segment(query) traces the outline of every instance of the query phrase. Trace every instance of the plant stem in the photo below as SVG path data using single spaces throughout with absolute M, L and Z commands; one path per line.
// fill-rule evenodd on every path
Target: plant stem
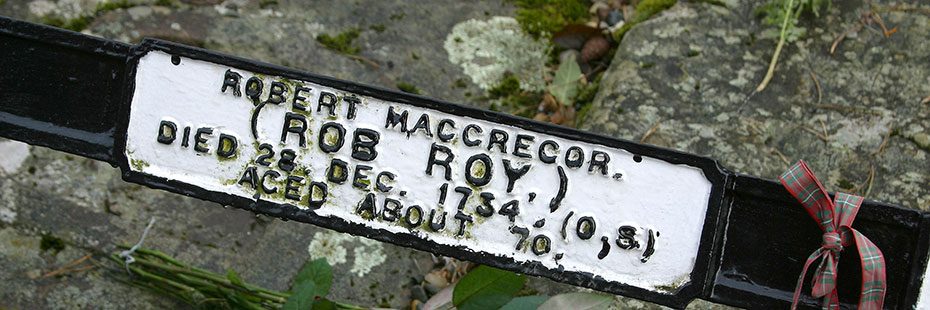
M 789 0 L 784 9 L 785 16 L 781 28 L 780 37 L 774 53 L 772 57 L 766 74 L 762 82 L 758 86 L 755 91 L 760 92 L 764 90 L 773 77 L 778 58 L 787 38 L 787 30 L 790 20 L 794 15 L 792 11 L 794 4 L 794 0 Z

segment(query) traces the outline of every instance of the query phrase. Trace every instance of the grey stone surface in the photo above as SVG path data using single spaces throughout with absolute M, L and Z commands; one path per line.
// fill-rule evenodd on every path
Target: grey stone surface
M 761 38 L 763 30 L 751 13 L 756 2 L 734 2 L 731 8 L 685 2 L 634 28 L 623 40 L 594 104 L 580 128 L 638 141 L 652 129 L 645 142 L 715 157 L 735 171 L 773 178 L 797 158 L 809 161 L 828 187 L 925 210 L 930 209 L 930 163 L 927 159 L 930 105 L 919 101 L 930 94 L 930 18 L 919 10 L 894 10 L 882 13 L 886 22 L 900 30 L 887 39 L 872 25 L 850 35 L 831 57 L 828 52 L 835 36 L 856 24 L 864 7 L 859 1 L 841 1 L 819 20 L 811 23 L 808 36 L 785 47 L 775 78 L 767 91 L 748 97 L 764 74 L 775 41 Z M 246 281 L 282 291 L 308 255 L 308 246 L 314 242 L 333 241 L 334 235 L 310 225 L 273 220 L 230 208 L 122 182 L 117 170 L 105 164 L 37 147 L 27 147 L 0 140 L 0 273 L 0 308 L 178 308 L 182 304 L 115 282 L 100 268 L 65 276 L 42 278 L 44 274 L 92 251 L 113 252 L 113 245 L 134 243 L 150 218 L 159 219 L 146 244 L 199 266 L 216 271 L 234 268 Z M 158 5 L 151 2 L 95 15 L 96 0 L 31 1 L 0 0 L 0 14 L 40 22 L 43 16 L 70 17 L 94 14 L 88 33 L 133 43 L 149 35 L 339 78 L 392 88 L 399 82 L 412 83 L 432 97 L 482 106 L 480 89 L 449 59 L 443 44 L 454 25 L 469 19 L 512 14 L 514 9 L 501 1 L 327 1 L 310 4 L 294 1 L 197 0 Z M 406 307 L 415 285 L 434 264 L 428 253 L 350 238 L 315 253 L 344 254 L 345 262 L 336 265 L 333 298 L 362 305 Z M 360 55 L 377 66 L 323 49 L 314 39 L 321 32 L 333 35 L 351 28 L 360 28 Z M 40 250 L 41 235 L 59 236 L 69 244 L 59 253 Z M 552 294 L 575 288 L 535 278 L 530 288 Z M 614 307 L 656 309 L 661 306 L 620 298 Z M 384 260 L 361 277 L 358 266 Z M 691 308 L 723 308 L 697 300 Z
M 898 32 L 885 39 L 876 23 L 849 34 L 831 57 L 829 50 L 836 36 L 859 23 L 860 15 L 869 8 L 859 1 L 837 1 L 831 10 L 817 19 L 807 19 L 808 34 L 797 42 L 785 45 L 774 79 L 763 92 L 750 96 L 765 74 L 776 40 L 760 38 L 765 29 L 753 15 L 754 2 L 741 2 L 729 8 L 714 5 L 681 2 L 655 18 L 631 30 L 622 41 L 611 67 L 605 75 L 592 109 L 582 123 L 582 129 L 637 141 L 663 146 L 709 156 L 735 171 L 773 179 L 799 159 L 807 160 L 827 188 L 865 195 L 870 198 L 924 210 L 930 210 L 930 159 L 921 139 L 930 131 L 930 105 L 920 100 L 930 95 L 930 24 L 926 9 L 892 9 L 884 4 L 875 6 L 889 28 L 897 27 Z

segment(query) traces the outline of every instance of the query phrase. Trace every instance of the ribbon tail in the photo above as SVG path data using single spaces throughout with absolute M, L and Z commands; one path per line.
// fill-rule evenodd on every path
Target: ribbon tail
M 861 293 L 858 308 L 868 310 L 877 310 L 882 309 L 886 290 L 886 280 L 885 263 L 883 255 L 881 251 L 872 241 L 856 230 L 852 230 L 854 235 L 861 261 L 862 280 Z
M 828 250 L 825 250 L 820 264 L 815 273 L 815 275 L 812 280 L 812 296 L 817 298 L 826 296 L 832 292 L 835 292 L 837 273 L 837 260 L 834 253 Z
M 821 257 L 826 252 L 823 248 L 819 248 L 810 255 L 805 264 L 799 277 L 793 297 L 793 301 L 791 306 L 791 310 L 796 310 L 800 297 L 801 291 L 803 287 L 803 280 L 811 264 Z

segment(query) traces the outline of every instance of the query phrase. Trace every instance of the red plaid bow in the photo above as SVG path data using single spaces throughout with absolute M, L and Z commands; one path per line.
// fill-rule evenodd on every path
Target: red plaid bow
M 817 221 L 824 232 L 822 246 L 811 254 L 807 260 L 798 281 L 794 295 L 792 309 L 796 309 L 805 276 L 810 265 L 819 258 L 823 258 L 813 277 L 812 296 L 816 298 L 823 297 L 823 309 L 839 309 L 838 294 L 836 288 L 837 267 L 840 252 L 854 241 L 861 258 L 862 278 L 861 292 L 858 309 L 881 309 L 884 299 L 886 274 L 883 255 L 879 248 L 866 237 L 851 227 L 863 198 L 858 196 L 841 193 L 836 193 L 834 201 L 830 200 L 827 192 L 803 160 L 793 166 L 779 178 L 784 187 L 805 207 L 811 217 Z

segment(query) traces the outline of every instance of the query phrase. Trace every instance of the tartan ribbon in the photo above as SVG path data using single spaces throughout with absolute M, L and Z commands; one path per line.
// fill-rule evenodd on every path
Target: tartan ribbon
M 799 300 L 804 278 L 811 264 L 822 257 L 822 259 L 812 278 L 812 297 L 823 298 L 822 309 L 839 309 L 838 294 L 836 288 L 837 268 L 841 251 L 854 243 L 861 258 L 862 283 L 858 309 L 882 309 L 886 285 L 885 263 L 882 252 L 874 243 L 851 226 L 863 201 L 863 197 L 837 192 L 833 201 L 829 199 L 828 193 L 803 160 L 801 160 L 785 172 L 779 179 L 784 186 L 804 207 L 812 218 L 817 221 L 824 233 L 822 246 L 809 256 L 800 275 L 793 298 L 792 309 L 796 309 Z

